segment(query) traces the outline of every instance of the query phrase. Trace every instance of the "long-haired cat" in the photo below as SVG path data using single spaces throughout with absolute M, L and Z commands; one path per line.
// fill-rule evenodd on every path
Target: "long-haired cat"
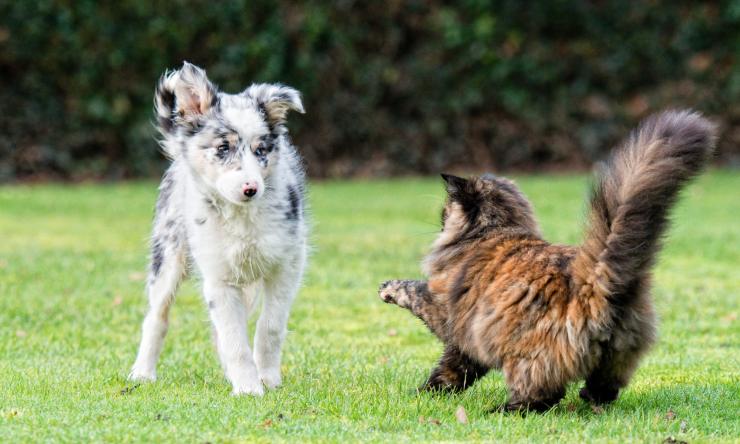
M 428 281 L 393 280 L 382 284 L 378 295 L 385 301 L 408 309 L 421 319 L 445 345 L 443 356 L 422 389 L 464 390 L 493 368 L 502 370 L 509 390 L 505 410 L 531 409 L 540 411 L 548 409 L 562 399 L 567 383 L 586 378 L 580 397 L 597 404 L 613 401 L 635 371 L 639 360 L 655 339 L 655 317 L 650 298 L 650 271 L 668 223 L 668 213 L 682 187 L 704 167 L 715 143 L 714 126 L 694 111 L 669 111 L 647 118 L 601 169 L 592 192 L 589 221 L 583 245 L 575 247 L 550 244 L 541 237 L 530 203 L 510 180 L 490 175 L 465 179 L 444 174 L 448 195 L 442 216 L 443 227 L 423 265 Z

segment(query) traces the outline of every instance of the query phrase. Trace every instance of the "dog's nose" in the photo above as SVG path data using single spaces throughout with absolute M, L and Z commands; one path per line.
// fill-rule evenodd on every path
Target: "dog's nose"
M 243 193 L 246 197 L 250 197 L 250 198 L 257 194 L 258 188 L 256 181 L 248 181 L 242 185 L 242 189 Z

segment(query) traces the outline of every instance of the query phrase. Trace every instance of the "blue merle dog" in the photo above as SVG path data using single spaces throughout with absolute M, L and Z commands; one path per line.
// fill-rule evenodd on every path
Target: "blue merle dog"
M 218 355 L 235 394 L 263 395 L 264 387 L 273 388 L 281 384 L 281 347 L 285 337 L 289 312 L 301 282 L 307 255 L 303 162 L 287 135 L 286 118 L 289 109 L 304 113 L 299 92 L 292 88 L 277 84 L 255 84 L 238 94 L 221 93 L 208 79 L 204 70 L 185 62 L 181 69 L 164 73 L 155 92 L 155 110 L 158 127 L 162 135 L 161 146 L 172 162 L 161 181 L 151 241 L 151 257 L 147 288 L 149 307 L 143 323 L 140 348 L 129 377 L 134 380 L 155 380 L 157 362 L 168 327 L 168 313 L 179 283 L 187 274 L 191 261 L 202 277 L 204 298 L 213 324 Z M 252 350 L 247 333 L 247 321 L 260 295 L 263 301 Z

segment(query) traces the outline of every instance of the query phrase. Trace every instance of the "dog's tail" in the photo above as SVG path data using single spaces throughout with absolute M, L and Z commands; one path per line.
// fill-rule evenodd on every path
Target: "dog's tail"
M 715 126 L 698 113 L 686 110 L 665 112 L 649 117 L 632 133 L 622 147 L 615 151 L 602 168 L 592 191 L 589 224 L 584 241 L 573 262 L 574 281 L 582 289 L 617 303 L 629 296 L 630 288 L 647 274 L 661 245 L 661 238 L 667 226 L 668 213 L 683 185 L 700 172 L 706 164 L 715 144 Z

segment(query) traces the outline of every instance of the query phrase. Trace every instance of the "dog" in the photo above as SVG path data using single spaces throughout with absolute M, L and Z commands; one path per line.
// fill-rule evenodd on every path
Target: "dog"
M 263 395 L 265 389 L 281 385 L 281 348 L 285 338 L 290 308 L 299 289 L 306 264 L 308 227 L 306 219 L 305 173 L 302 159 L 289 139 L 285 118 L 290 110 L 304 113 L 300 92 L 282 84 L 253 84 L 237 95 L 220 92 L 201 68 L 185 61 L 181 69 L 165 72 L 155 90 L 155 115 L 164 153 L 172 161 L 159 186 L 151 242 L 151 255 L 146 289 L 149 305 L 143 324 L 141 342 L 129 379 L 143 381 L 156 380 L 156 366 L 168 327 L 168 313 L 179 284 L 188 273 L 191 262 L 202 277 L 203 294 L 213 326 L 217 352 L 234 394 Z M 261 294 L 262 309 L 256 325 L 253 352 L 247 333 L 247 321 Z

